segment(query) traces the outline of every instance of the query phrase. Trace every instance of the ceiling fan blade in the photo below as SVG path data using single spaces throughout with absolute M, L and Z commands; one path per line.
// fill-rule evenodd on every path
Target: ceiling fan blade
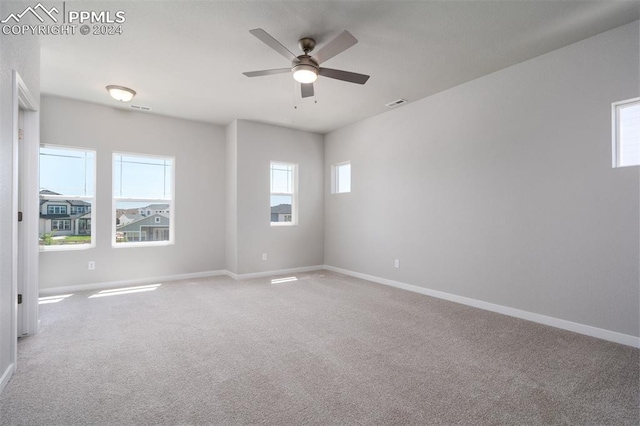
M 345 30 L 317 51 L 313 57 L 319 65 L 320 64 L 341 53 L 357 43 L 359 41 L 351 34 Z
M 313 83 L 300 83 L 300 87 L 302 88 L 302 97 L 304 98 L 308 98 L 312 96 L 313 96 Z
M 260 70 L 261 71 L 244 72 L 243 74 L 248 77 L 254 77 L 271 75 L 291 72 L 291 68 L 279 68 L 281 69 Z
M 340 80 L 353 83 L 362 84 L 366 83 L 370 76 L 346 71 L 327 68 L 320 68 L 318 73 L 322 76 Z
M 297 59 L 297 57 L 283 45 L 261 28 L 248 31 L 252 34 L 273 49 L 289 60 L 292 61 Z

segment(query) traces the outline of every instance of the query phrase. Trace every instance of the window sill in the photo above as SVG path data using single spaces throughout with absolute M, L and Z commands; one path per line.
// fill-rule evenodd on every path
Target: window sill
M 79 244 L 75 245 L 59 245 L 43 246 L 39 246 L 39 252 L 50 252 L 69 251 L 86 250 L 95 248 L 95 244 Z
M 160 247 L 174 245 L 174 241 L 157 241 L 153 242 L 142 242 L 120 243 L 112 243 L 112 248 L 127 248 L 138 247 L 136 248 L 145 247 Z

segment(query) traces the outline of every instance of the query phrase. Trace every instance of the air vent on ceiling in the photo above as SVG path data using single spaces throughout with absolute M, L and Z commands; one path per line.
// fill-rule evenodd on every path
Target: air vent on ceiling
M 399 98 L 401 99 L 398 99 L 389 103 L 385 104 L 386 107 L 391 108 L 396 107 L 403 104 L 407 103 L 407 100 L 405 99 Z
M 152 110 L 152 108 L 147 106 L 135 105 L 131 104 L 133 105 L 130 105 L 130 108 L 136 110 L 143 111 L 147 112 Z

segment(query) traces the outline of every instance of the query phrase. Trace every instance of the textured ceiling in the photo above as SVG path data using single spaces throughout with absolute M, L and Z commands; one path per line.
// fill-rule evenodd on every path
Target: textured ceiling
M 66 2 L 87 10 L 123 10 L 127 13 L 122 35 L 102 36 L 41 36 L 41 93 L 121 107 L 107 96 L 105 85 L 112 84 L 128 86 L 139 92 L 133 103 L 152 107 L 154 113 L 225 125 L 237 118 L 254 120 L 323 133 L 386 111 L 384 104 L 399 98 L 413 101 L 638 19 L 639 1 L 542 1 L 510 0 L 506 1 L 312 1 L 190 1 Z M 248 32 L 261 27 L 298 55 L 297 39 L 306 36 L 315 38 L 319 47 L 346 29 L 358 39 L 359 43 L 322 65 L 371 75 L 370 80 L 363 86 L 320 77 L 315 86 L 316 97 L 303 100 L 289 73 L 250 79 L 241 72 L 289 66 L 287 61 Z

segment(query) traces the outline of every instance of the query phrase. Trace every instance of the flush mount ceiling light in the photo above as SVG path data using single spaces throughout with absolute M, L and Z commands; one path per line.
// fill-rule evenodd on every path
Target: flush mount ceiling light
M 112 98 L 118 101 L 123 102 L 130 102 L 137 93 L 133 90 L 126 87 L 114 85 L 107 85 L 106 88 Z

